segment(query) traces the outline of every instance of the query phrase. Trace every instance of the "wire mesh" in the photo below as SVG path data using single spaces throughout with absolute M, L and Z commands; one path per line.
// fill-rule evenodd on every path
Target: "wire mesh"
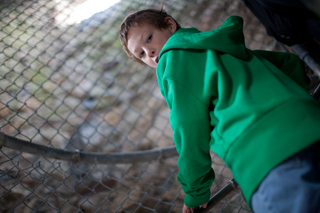
M 86 2 L 91 4 L 85 6 L 86 10 L 100 1 L 70 0 L 6 0 L 2 0 L 0 8 L 0 130 L 10 137 L 51 148 L 80 152 L 99 153 L 129 153 L 173 146 L 172 133 L 168 119 L 169 110 L 159 90 L 154 70 L 129 61 L 122 49 L 118 36 L 118 30 L 121 22 L 128 13 L 140 9 L 165 7 L 166 11 L 178 20 L 183 27 L 196 27 L 203 31 L 217 28 L 229 15 L 239 15 L 244 18 L 246 43 L 250 49 L 280 50 L 275 40 L 267 36 L 263 27 L 244 6 L 241 1 L 198 0 L 194 1 L 170 0 L 161 1 L 147 0 L 121 0 L 107 8 L 99 8 L 100 12 L 81 20 L 77 15 L 84 15 L 81 9 Z M 178 170 L 175 157 L 122 164 L 108 164 L 66 161 L 26 152 L 23 147 L 12 149 L 3 146 L 0 151 L 0 211 L 7 212 L 180 212 L 183 205 L 184 194 L 176 178 Z M 241 190 L 237 189 L 230 193 L 213 207 L 209 212 L 250 212 L 241 194 Z M 216 192 L 232 178 L 232 174 L 221 159 L 212 152 L 212 165 L 216 174 L 216 179 L 212 186 L 212 193 Z

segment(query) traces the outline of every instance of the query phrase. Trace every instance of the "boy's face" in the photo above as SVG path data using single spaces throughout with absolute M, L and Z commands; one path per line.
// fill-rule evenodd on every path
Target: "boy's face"
M 146 64 L 153 68 L 157 68 L 159 54 L 162 49 L 164 45 L 170 37 L 176 30 L 176 25 L 175 21 L 171 18 L 167 16 L 166 21 L 168 21 L 168 29 L 159 29 L 154 26 L 150 24 L 144 24 L 140 26 L 136 24 L 129 29 L 128 36 L 128 49 L 134 56 L 142 61 Z

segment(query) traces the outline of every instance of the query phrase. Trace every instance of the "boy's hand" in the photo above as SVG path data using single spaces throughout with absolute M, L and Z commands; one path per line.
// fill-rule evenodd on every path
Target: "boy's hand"
M 191 208 L 193 207 L 188 207 L 184 204 L 182 212 L 185 213 L 191 213 L 197 209 L 200 207 L 195 207 Z M 201 205 L 203 207 L 201 208 L 206 208 L 208 203 L 207 201 L 206 203 L 205 203 Z

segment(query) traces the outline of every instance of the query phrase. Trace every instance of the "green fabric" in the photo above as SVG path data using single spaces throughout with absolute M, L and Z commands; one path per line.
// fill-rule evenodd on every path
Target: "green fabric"
M 292 54 L 263 51 L 251 51 L 245 47 L 242 29 L 243 21 L 241 17 L 231 16 L 218 29 L 206 32 L 201 32 L 194 28 L 180 29 L 171 36 L 160 53 L 157 75 L 160 91 L 165 98 L 170 109 L 170 121 L 173 132 L 173 136 L 179 156 L 178 162 L 179 170 L 178 179 L 185 193 L 185 205 L 192 207 L 200 205 L 208 201 L 210 194 L 210 188 L 215 176 L 211 167 L 210 148 L 222 158 L 230 169 L 241 188 L 249 207 L 251 196 L 259 184 L 271 169 L 290 156 L 313 143 L 320 138 L 319 122 L 320 118 L 320 105 L 308 95 L 305 89 L 309 86 L 303 71 L 304 65 L 297 56 Z

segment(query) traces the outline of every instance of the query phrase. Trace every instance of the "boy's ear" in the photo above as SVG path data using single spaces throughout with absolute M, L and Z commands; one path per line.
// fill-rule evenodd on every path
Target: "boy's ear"
M 167 17 L 166 16 L 165 21 L 168 25 L 168 29 L 172 32 L 170 33 L 174 33 L 177 29 L 177 25 L 173 18 L 169 17 Z

